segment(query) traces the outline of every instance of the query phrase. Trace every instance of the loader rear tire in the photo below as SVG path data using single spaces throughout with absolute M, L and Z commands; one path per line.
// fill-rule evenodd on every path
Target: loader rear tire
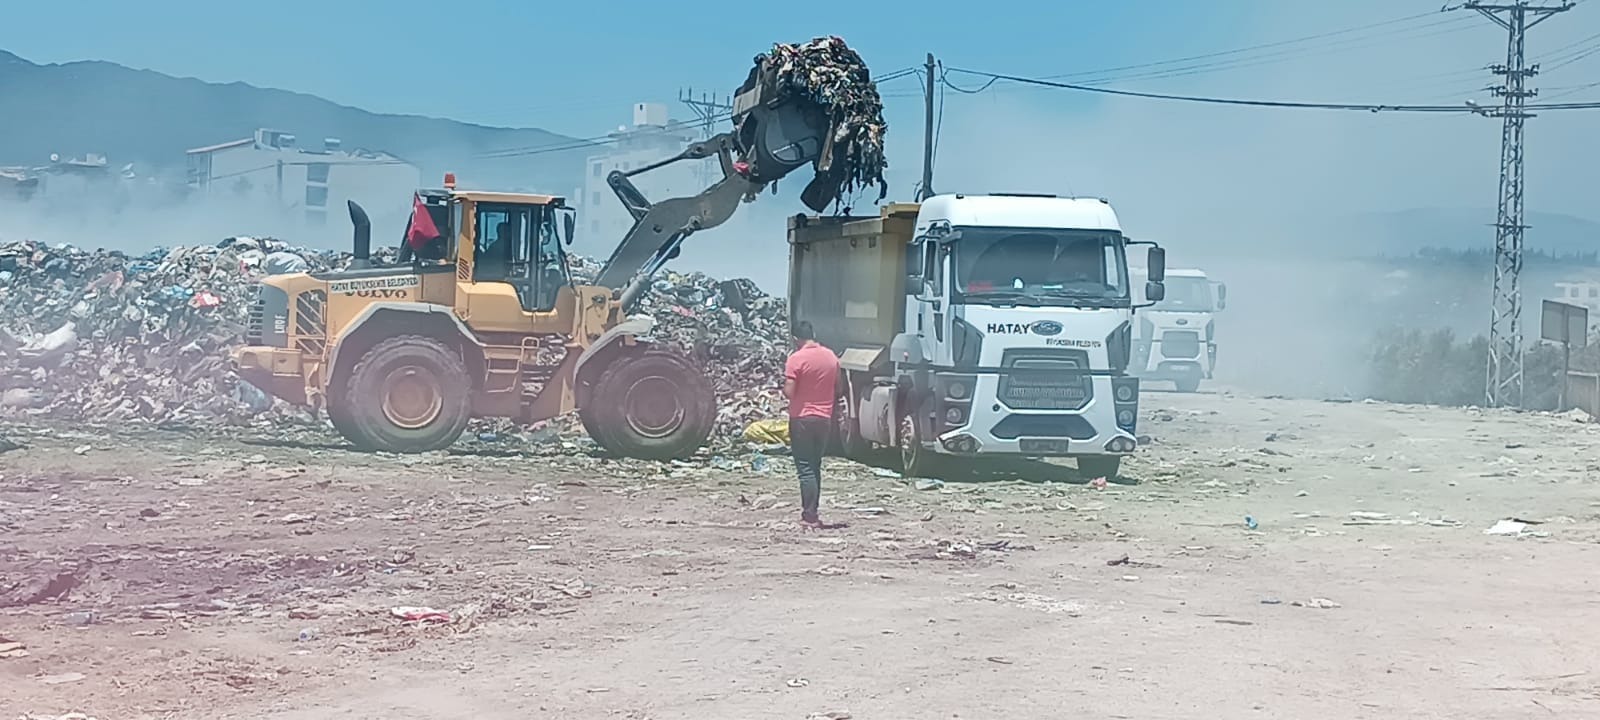
M 692 455 L 705 444 L 714 428 L 717 416 L 715 393 L 709 379 L 687 359 L 667 350 L 648 350 L 642 354 L 618 357 L 601 374 L 586 405 L 578 411 L 584 427 L 600 447 L 613 454 L 648 460 L 666 460 Z
M 325 408 L 328 418 L 331 424 L 341 437 L 348 439 L 354 435 L 356 428 L 348 402 L 341 391 L 338 398 L 329 397 Z
M 454 443 L 464 431 L 470 419 L 471 376 L 455 349 L 426 336 L 408 335 L 382 340 L 365 353 L 351 371 L 347 388 L 336 402 L 345 406 L 337 410 L 330 404 L 330 418 L 336 426 L 349 425 L 340 431 L 360 450 L 402 453 L 419 453 L 444 449 Z

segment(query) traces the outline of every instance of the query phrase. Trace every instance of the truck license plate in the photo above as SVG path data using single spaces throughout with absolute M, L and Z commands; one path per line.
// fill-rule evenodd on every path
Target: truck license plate
M 1067 454 L 1069 450 L 1069 441 L 1065 439 L 1020 439 L 1019 444 L 1020 451 L 1026 454 Z

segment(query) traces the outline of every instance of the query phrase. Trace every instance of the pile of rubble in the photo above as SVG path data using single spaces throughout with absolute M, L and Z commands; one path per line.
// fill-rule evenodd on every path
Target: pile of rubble
M 0 417 L 40 416 L 75 421 L 205 426 L 257 423 L 306 423 L 310 416 L 239 381 L 231 371 L 228 352 L 242 341 L 253 283 L 268 271 L 337 269 L 349 265 L 350 254 L 296 249 L 277 241 L 235 237 L 215 246 L 160 249 L 140 255 L 25 242 L 0 243 Z M 688 349 L 712 375 L 719 397 L 718 436 L 735 436 L 749 421 L 781 413 L 781 374 L 786 348 L 786 315 L 783 300 L 766 295 L 745 279 L 722 282 L 698 273 L 669 273 L 659 279 L 640 307 L 660 319 L 659 335 Z M 598 262 L 574 257 L 574 273 L 581 278 L 598 270 Z

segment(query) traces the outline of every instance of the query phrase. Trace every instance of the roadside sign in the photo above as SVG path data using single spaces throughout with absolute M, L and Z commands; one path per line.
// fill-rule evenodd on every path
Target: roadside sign
M 1550 300 L 1542 300 L 1541 339 L 1579 348 L 1586 347 L 1588 323 L 1586 307 Z

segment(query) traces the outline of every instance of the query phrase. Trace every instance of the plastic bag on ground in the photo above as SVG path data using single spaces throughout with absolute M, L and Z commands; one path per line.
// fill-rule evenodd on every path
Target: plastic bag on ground
M 743 438 L 749 442 L 763 444 L 779 444 L 788 445 L 790 441 L 788 421 L 779 419 L 765 419 L 755 421 L 747 425 L 743 433 Z

